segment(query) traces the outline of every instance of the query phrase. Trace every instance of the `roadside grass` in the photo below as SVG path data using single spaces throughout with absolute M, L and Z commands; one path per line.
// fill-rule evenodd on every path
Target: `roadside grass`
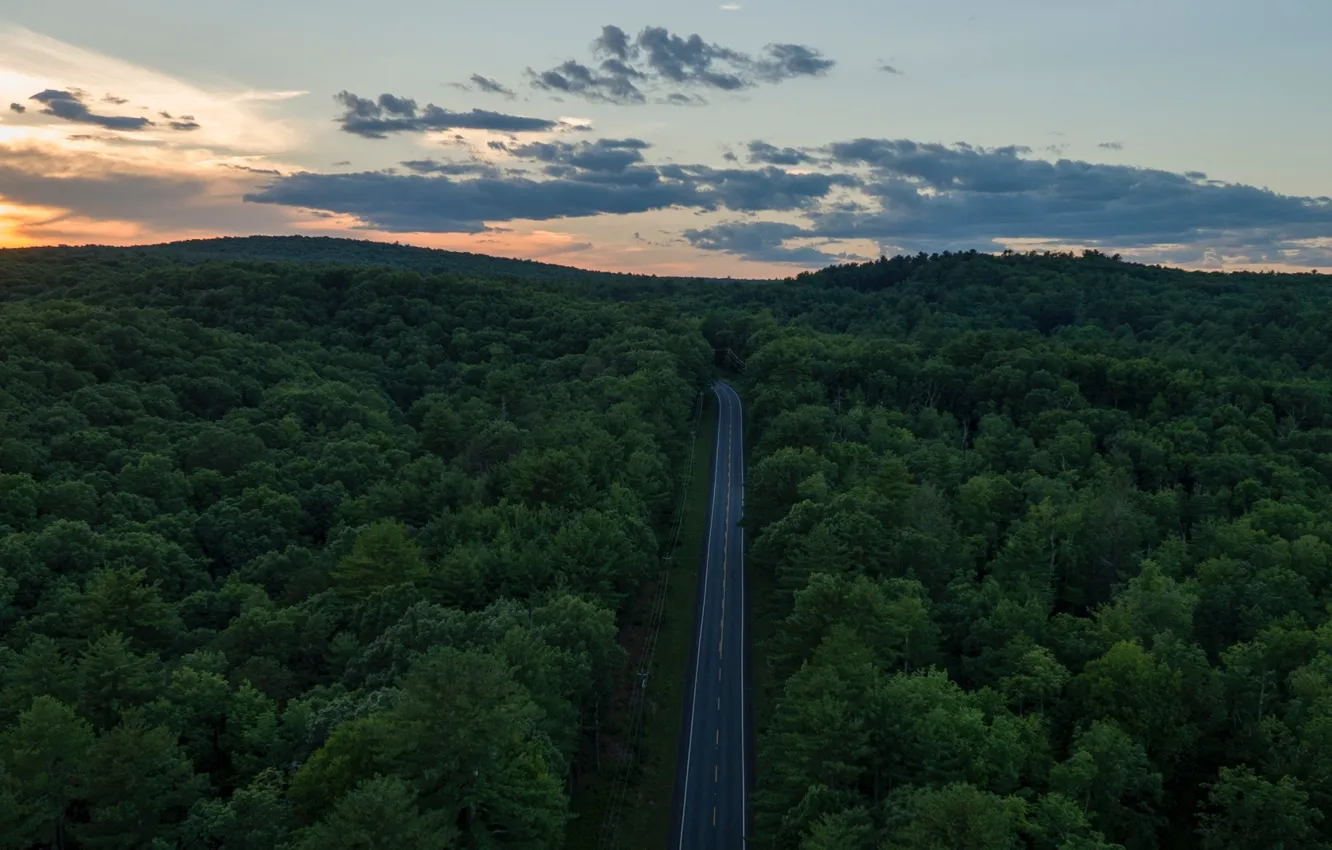
M 640 759 L 637 774 L 624 799 L 616 848 L 631 850 L 667 850 L 671 825 L 678 745 L 697 608 L 697 583 L 704 549 L 710 484 L 709 475 L 716 434 L 716 401 L 711 392 L 704 393 L 704 408 L 695 442 L 692 476 L 684 507 L 683 522 L 666 593 L 666 601 L 645 700 Z M 578 817 L 569 826 L 565 847 L 592 850 L 597 847 L 602 823 L 611 805 L 619 770 L 618 765 L 604 770 L 575 793 L 570 806 Z

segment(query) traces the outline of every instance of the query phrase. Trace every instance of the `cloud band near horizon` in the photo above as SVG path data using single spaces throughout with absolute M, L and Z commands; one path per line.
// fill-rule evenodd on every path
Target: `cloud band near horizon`
M 649 144 L 636 139 L 569 143 L 493 144 L 491 148 L 508 153 L 517 169 L 476 171 L 462 167 L 415 169 L 418 173 L 296 174 L 279 178 L 245 196 L 249 202 L 292 206 L 357 217 L 368 226 L 391 231 L 479 232 L 489 225 L 518 220 L 543 221 L 674 208 L 739 213 L 747 217 L 684 230 L 681 235 L 696 248 L 759 261 L 808 266 L 837 262 L 848 255 L 790 243 L 868 240 L 886 253 L 978 249 L 1031 240 L 1129 250 L 1165 249 L 1168 255 L 1192 258 L 1214 251 L 1306 265 L 1332 264 L 1332 199 L 1282 195 L 1265 189 L 1210 179 L 1205 175 L 1064 159 L 1044 161 L 1022 146 L 992 148 L 861 137 L 816 148 L 794 149 L 755 140 L 748 147 L 752 168 L 714 168 L 703 165 L 649 164 L 643 155 Z M 796 218 L 781 222 L 761 219 L 764 213 Z

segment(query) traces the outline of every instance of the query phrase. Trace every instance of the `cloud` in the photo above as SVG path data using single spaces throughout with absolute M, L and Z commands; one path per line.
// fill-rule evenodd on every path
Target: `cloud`
M 20 147 L 0 146 L 0 195 L 8 205 L 47 211 L 38 219 L 27 224 L 29 238 L 55 238 L 91 227 L 109 229 L 110 225 L 127 239 L 142 241 L 142 234 L 219 233 L 256 232 L 277 229 L 289 216 L 263 213 L 240 202 L 240 195 L 255 182 L 254 176 L 223 168 L 208 172 L 131 165 L 112 161 L 100 154 L 29 145 Z
M 748 143 L 748 158 L 751 163 L 765 163 L 775 165 L 791 166 L 814 162 L 814 158 L 801 150 L 791 147 L 779 148 L 767 142 L 756 140 Z
M 511 89 L 496 80 L 475 73 L 470 76 L 470 81 L 481 91 L 488 94 L 496 94 L 504 96 L 510 99 L 516 98 L 516 93 Z
M 1111 141 L 1107 142 L 1098 143 L 1098 147 L 1102 149 L 1113 150 L 1121 150 L 1123 147 L 1122 143 L 1115 141 Z
M 534 220 L 641 212 L 697 202 L 696 191 L 686 184 L 657 181 L 646 187 L 603 182 L 536 180 L 526 177 L 488 178 L 457 180 L 447 176 L 395 175 L 373 172 L 352 174 L 297 174 L 282 178 L 245 197 L 247 201 L 298 207 L 355 216 L 369 227 L 392 232 L 446 232 L 479 233 L 487 230 L 487 222 L 521 219 Z
M 493 164 L 480 162 L 441 162 L 431 159 L 421 160 L 403 161 L 400 165 L 417 174 L 434 174 L 458 176 L 471 175 L 482 175 L 497 178 L 500 174 L 500 169 Z
M 742 9 L 742 4 L 736 3 L 725 3 L 717 7 L 721 10 L 726 11 L 738 11 Z
M 579 96 L 588 100 L 619 104 L 633 104 L 646 102 L 646 97 L 638 86 L 638 81 L 646 79 L 646 75 L 618 60 L 609 59 L 602 63 L 602 71 L 597 70 L 573 60 L 569 60 L 556 67 L 539 73 L 528 69 L 532 85 L 536 88 Z
M 80 91 L 47 89 L 28 98 L 43 104 L 42 114 L 50 115 L 70 122 L 98 126 L 110 131 L 141 131 L 158 125 L 149 119 L 139 116 L 111 116 L 94 113 L 86 103 L 86 95 Z M 168 122 L 166 126 L 175 131 L 196 131 L 202 126 L 195 121 L 193 115 L 183 115 L 176 121 L 171 113 L 164 110 L 157 114 Z M 121 105 L 129 101 L 124 98 L 117 98 L 109 95 L 102 101 Z M 11 104 L 11 109 L 20 113 L 27 111 L 21 104 Z
M 667 178 L 691 182 L 716 200 L 702 208 L 724 207 L 731 210 L 748 212 L 771 211 L 786 211 L 812 208 L 835 188 L 858 186 L 859 179 L 850 174 L 793 173 L 771 166 L 759 169 L 717 169 L 701 165 L 662 165 L 656 170 Z
M 836 64 L 811 47 L 784 43 L 766 45 L 758 58 L 705 40 L 696 33 L 683 38 L 662 27 L 646 27 L 632 38 L 621 28 L 607 24 L 593 44 L 595 65 L 571 59 L 540 73 L 528 68 L 531 85 L 539 89 L 578 96 L 593 101 L 627 105 L 647 103 L 649 91 L 660 90 L 659 103 L 686 105 L 702 101 L 694 90 L 738 91 L 752 88 L 762 83 L 773 84 L 799 77 L 823 75 Z
M 518 146 L 496 143 L 495 149 L 507 151 L 510 155 L 520 158 L 534 159 L 547 164 L 546 173 L 556 176 L 564 176 L 569 168 L 597 172 L 622 173 L 627 169 L 644 161 L 643 151 L 650 147 L 648 143 L 638 139 L 599 139 L 592 142 L 581 142 L 574 144 L 563 142 L 535 142 Z
M 668 105 L 685 106 L 701 106 L 706 105 L 708 101 L 700 95 L 694 94 L 688 94 L 680 92 L 671 92 L 657 101 Z
M 802 76 L 821 76 L 835 66 L 835 61 L 824 58 L 820 52 L 809 47 L 795 44 L 771 44 L 766 47 L 763 55 L 755 65 L 758 76 L 766 82 L 775 83 Z
M 416 174 L 402 175 L 377 172 L 350 174 L 301 173 L 288 175 L 246 195 L 246 201 L 297 207 L 357 217 L 367 227 L 400 232 L 483 232 L 490 223 L 520 220 L 538 221 L 609 214 L 631 214 L 674 207 L 699 210 L 784 211 L 812 209 L 836 187 L 856 185 L 857 177 L 834 174 L 793 174 L 771 166 L 759 169 L 718 169 L 703 165 L 651 165 L 643 162 L 642 152 L 649 146 L 639 139 L 606 139 L 585 143 L 541 142 L 520 145 L 492 141 L 490 150 L 543 164 L 541 172 L 498 173 L 425 161 L 403 163 Z M 481 174 L 473 179 L 456 179 L 467 173 Z
M 686 229 L 682 234 L 694 248 L 720 252 L 762 262 L 796 264 L 804 267 L 825 266 L 844 256 L 831 255 L 809 246 L 786 247 L 784 243 L 789 239 L 800 238 L 808 235 L 800 226 L 783 222 L 758 221 L 741 223 L 729 222 L 702 229 Z
M 14 102 L 9 105 L 9 109 L 14 112 L 18 114 L 22 114 L 27 111 L 27 107 L 17 102 Z
M 334 97 L 346 110 L 337 120 L 343 131 L 367 138 L 381 139 L 392 133 L 441 131 L 457 129 L 482 130 L 512 133 L 553 131 L 564 126 L 558 121 L 518 116 L 478 109 L 463 113 L 447 110 L 431 104 L 420 110 L 415 100 L 382 93 L 377 101 L 363 98 L 344 90 Z
M 294 95 L 282 92 L 259 92 L 227 88 L 202 88 L 150 69 L 59 41 L 20 27 L 0 23 L 0 77 L 7 89 L 26 96 L 34 92 L 62 92 L 68 96 L 59 107 L 67 111 L 81 104 L 88 113 L 104 117 L 154 121 L 157 110 L 196 115 L 202 128 L 181 133 L 162 123 L 136 130 L 111 129 L 125 137 L 170 139 L 188 136 L 188 147 L 200 157 L 204 149 L 276 154 L 293 149 L 298 137 L 283 116 L 271 113 L 269 101 Z M 29 101 L 23 139 L 57 139 L 57 133 L 51 125 L 67 122 L 65 118 L 37 113 L 41 104 Z M 150 104 L 153 109 L 140 111 L 136 104 Z M 68 82 L 77 82 L 78 90 Z
M 47 89 L 29 97 L 29 99 L 44 105 L 40 112 L 74 123 L 80 123 L 98 126 L 108 130 L 123 131 L 137 131 L 153 126 L 153 121 L 139 116 L 112 116 L 93 113 L 86 104 L 81 94 L 66 90 Z
M 1265 263 L 1332 264 L 1332 199 L 1285 196 L 1261 188 L 1212 180 L 1200 172 L 1185 173 L 1060 159 L 1056 161 L 1027 158 L 1031 150 L 1018 146 L 994 148 L 863 138 L 829 145 L 826 150 L 832 161 L 863 179 L 858 189 L 873 206 L 827 205 L 806 211 L 800 237 L 839 240 L 862 239 L 878 242 L 888 253 L 992 248 L 1022 241 L 1112 249 L 1127 254 L 1136 251 L 1167 259 L 1201 256 L 1208 250 Z M 740 223 L 720 237 L 698 240 L 699 246 L 734 251 L 780 233 L 760 222 Z M 762 246 L 755 258 L 771 259 L 771 245 Z
M 223 163 L 223 167 L 235 170 L 253 174 L 271 176 L 281 176 L 282 172 L 276 169 L 272 169 L 256 168 L 239 164 Z

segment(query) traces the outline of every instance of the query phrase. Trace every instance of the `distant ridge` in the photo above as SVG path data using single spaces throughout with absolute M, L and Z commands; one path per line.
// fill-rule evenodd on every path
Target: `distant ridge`
M 298 236 L 261 236 L 209 238 L 139 246 L 117 247 L 95 246 L 0 249 L 5 253 L 34 253 L 58 252 L 69 256 L 89 258 L 114 254 L 144 255 L 189 264 L 210 262 L 269 261 L 315 264 L 388 267 L 433 274 L 451 273 L 491 278 L 562 281 L 574 279 L 625 282 L 649 280 L 729 280 L 722 278 L 693 278 L 595 271 L 525 259 L 512 259 L 487 255 L 347 238 Z

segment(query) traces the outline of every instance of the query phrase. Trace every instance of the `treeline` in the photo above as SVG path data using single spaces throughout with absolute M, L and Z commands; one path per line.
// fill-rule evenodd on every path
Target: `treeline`
M 1131 266 L 1109 258 L 952 256 L 833 270 L 766 292 L 729 290 L 712 302 L 708 334 L 742 353 L 753 449 L 746 522 L 753 532 L 752 563 L 778 587 L 781 620 L 764 654 L 777 684 L 769 722 L 759 730 L 760 768 L 754 800 L 757 839 L 767 847 L 806 850 L 1190 848 L 1322 848 L 1332 842 L 1332 486 L 1332 400 L 1324 293 L 1316 276 L 1209 276 Z
M 616 641 L 632 594 L 655 567 L 689 433 L 691 407 L 710 374 L 711 354 L 694 321 L 667 304 L 618 305 L 530 287 L 403 271 L 262 263 L 182 265 L 51 252 L 6 254 L 0 269 L 0 847 L 90 848 L 560 847 L 576 777 L 593 769 L 626 654 Z

